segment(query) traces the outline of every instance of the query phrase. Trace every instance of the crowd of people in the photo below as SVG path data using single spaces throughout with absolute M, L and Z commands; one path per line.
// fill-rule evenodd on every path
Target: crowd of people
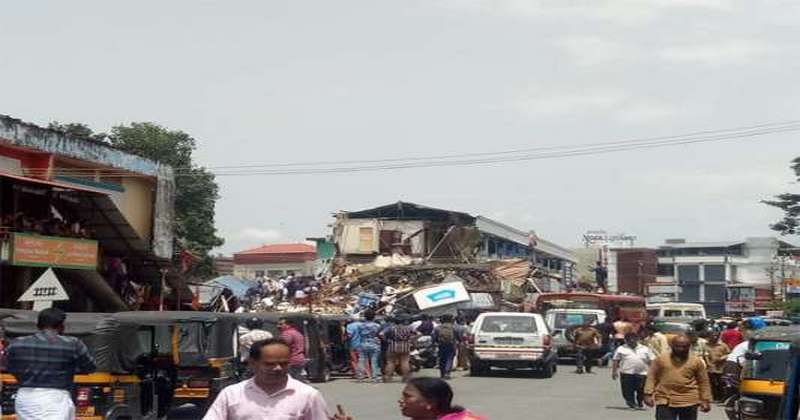
M 86 226 L 87 222 L 80 220 L 69 220 L 63 217 L 57 217 L 54 215 L 47 217 L 34 217 L 18 211 L 17 213 L 0 216 L 1 223 L 0 227 L 7 232 L 31 233 L 49 236 L 89 239 L 94 237 L 93 232 Z
M 593 366 L 602 364 L 604 360 L 611 360 L 611 378 L 620 382 L 621 393 L 627 407 L 634 410 L 643 410 L 645 405 L 656 407 L 656 419 L 661 420 L 696 420 L 698 411 L 709 412 L 712 403 L 724 401 L 731 391 L 724 380 L 724 373 L 728 364 L 739 365 L 747 349 L 747 337 L 752 331 L 764 327 L 756 318 L 753 322 L 734 320 L 730 322 L 711 325 L 704 321 L 695 322 L 689 332 L 676 334 L 670 339 L 652 324 L 645 325 L 639 332 L 634 331 L 633 325 L 619 320 L 613 320 L 594 326 L 590 320 L 571 331 L 572 340 L 577 352 L 576 357 L 577 374 L 591 373 Z

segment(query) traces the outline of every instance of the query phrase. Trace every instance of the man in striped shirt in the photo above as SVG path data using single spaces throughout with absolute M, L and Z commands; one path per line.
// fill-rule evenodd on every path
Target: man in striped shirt
M 410 368 L 409 361 L 413 343 L 418 334 L 410 325 L 410 318 L 400 318 L 398 322 L 384 333 L 382 338 L 388 342 L 384 382 L 391 382 L 395 370 L 397 369 L 401 375 L 404 383 L 409 378 Z

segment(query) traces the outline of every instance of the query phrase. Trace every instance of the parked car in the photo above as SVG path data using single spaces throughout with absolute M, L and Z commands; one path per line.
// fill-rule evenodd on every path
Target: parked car
M 545 315 L 546 322 L 552 334 L 553 346 L 556 350 L 559 358 L 575 358 L 575 348 L 571 341 L 571 337 L 567 336 L 569 331 L 576 327 L 583 325 L 588 321 L 591 321 L 593 325 L 597 326 L 605 322 L 606 314 L 605 310 L 595 309 L 578 309 L 567 308 L 563 309 L 550 309 Z
M 532 368 L 538 370 L 542 376 L 548 378 L 553 376 L 557 369 L 557 355 L 552 346 L 552 335 L 543 317 L 539 314 L 532 313 L 486 312 L 478 316 L 471 331 L 470 357 L 471 375 L 476 376 L 487 373 L 493 367 L 512 369 L 519 369 Z

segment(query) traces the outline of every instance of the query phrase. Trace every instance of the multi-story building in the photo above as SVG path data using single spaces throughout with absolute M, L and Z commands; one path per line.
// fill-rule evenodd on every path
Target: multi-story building
M 43 128 L 0 115 L 0 243 L 2 250 L 0 273 L 0 307 L 28 307 L 19 298 L 48 268 L 52 268 L 57 278 L 69 296 L 68 300 L 58 302 L 57 306 L 74 311 L 127 310 L 129 303 L 148 297 L 132 293 L 132 284 L 152 287 L 140 289 L 158 290 L 162 269 L 170 265 L 173 252 L 174 177 L 172 168 L 122 151 L 102 142 L 70 137 L 62 132 Z
M 658 262 L 656 282 L 647 286 L 651 297 L 660 296 L 683 302 L 703 303 L 709 313 L 718 314 L 725 311 L 726 287 L 734 285 L 742 285 L 753 286 L 756 291 L 756 309 L 764 309 L 767 303 L 775 298 L 782 286 L 779 270 L 779 253 L 788 249 L 796 249 L 792 244 L 770 237 L 753 237 L 741 241 L 719 242 L 688 242 L 683 239 L 669 240 L 657 250 Z
M 312 245 L 300 243 L 292 244 L 273 244 L 239 252 L 234 254 L 234 275 L 241 278 L 252 279 L 267 277 L 275 279 L 289 275 L 306 276 L 315 274 L 317 255 L 316 248 Z

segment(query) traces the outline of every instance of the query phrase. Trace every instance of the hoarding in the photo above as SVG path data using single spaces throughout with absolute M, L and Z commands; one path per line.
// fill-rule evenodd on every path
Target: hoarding
M 727 301 L 725 304 L 725 311 L 728 313 L 755 313 L 755 301 Z
M 98 262 L 98 241 L 90 240 L 55 237 L 20 233 L 14 233 L 9 261 L 12 265 L 23 266 L 51 267 L 77 269 L 96 269 Z
M 452 282 L 450 283 L 444 283 L 437 286 L 423 289 L 416 292 L 413 295 L 420 310 L 468 301 L 472 300 L 462 282 Z

